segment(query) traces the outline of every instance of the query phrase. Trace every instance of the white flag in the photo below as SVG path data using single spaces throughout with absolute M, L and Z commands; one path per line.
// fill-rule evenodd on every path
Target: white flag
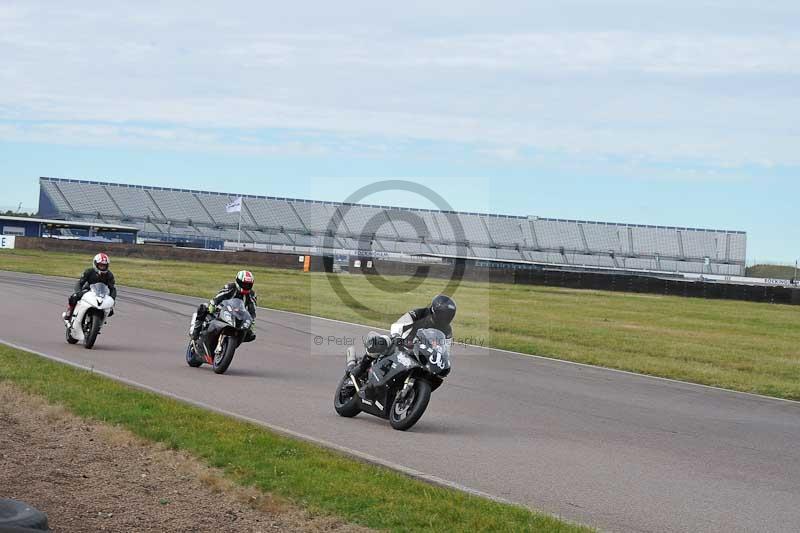
M 242 206 L 242 197 L 239 197 L 230 203 L 226 207 L 226 213 L 234 213 L 241 212 Z

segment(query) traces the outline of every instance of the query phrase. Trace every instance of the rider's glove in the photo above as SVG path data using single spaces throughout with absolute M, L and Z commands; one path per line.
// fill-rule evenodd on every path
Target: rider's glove
M 208 312 L 210 313 L 214 313 L 216 309 L 216 305 L 214 303 L 210 303 L 208 306 Z

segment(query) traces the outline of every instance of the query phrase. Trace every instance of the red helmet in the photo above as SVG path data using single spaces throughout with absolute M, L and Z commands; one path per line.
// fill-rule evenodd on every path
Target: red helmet
M 95 271 L 101 274 L 108 272 L 109 268 L 110 261 L 108 256 L 104 253 L 100 253 L 95 256 L 93 260 L 93 264 Z
M 236 277 L 236 284 L 239 291 L 244 295 L 249 295 L 254 285 L 254 277 L 252 273 L 248 271 L 240 271 Z

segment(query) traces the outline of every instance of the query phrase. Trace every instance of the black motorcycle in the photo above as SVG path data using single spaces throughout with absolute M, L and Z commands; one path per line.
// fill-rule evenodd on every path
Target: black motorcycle
M 355 349 L 348 350 L 347 369 L 337 389 L 334 401 L 335 410 L 341 417 L 352 418 L 363 412 L 388 420 L 393 428 L 400 431 L 407 431 L 417 423 L 426 411 L 432 392 L 438 389 L 451 371 L 450 354 L 450 343 L 441 331 L 434 329 L 425 329 L 417 332 L 413 348 L 408 348 L 402 339 L 393 343 L 387 354 L 375 360 L 361 380 L 352 375 L 352 371 L 359 363 Z
M 250 329 L 253 324 L 253 319 L 242 299 L 235 298 L 221 302 L 214 314 L 209 314 L 197 341 L 190 341 L 186 351 L 186 363 L 193 368 L 197 368 L 205 364 L 211 365 L 216 374 L 225 374 L 233 360 L 237 348 L 243 343 L 252 341 L 254 336 Z M 196 312 L 192 319 L 191 331 L 197 318 Z

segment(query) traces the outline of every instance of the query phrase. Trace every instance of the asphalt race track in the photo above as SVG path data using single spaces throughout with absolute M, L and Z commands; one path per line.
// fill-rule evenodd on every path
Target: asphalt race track
M 455 348 L 453 375 L 433 397 L 428 412 L 412 433 L 395 433 L 386 422 L 364 415 L 352 420 L 340 419 L 333 410 L 332 396 L 343 371 L 345 348 L 327 340 L 331 336 L 362 338 L 367 328 L 286 313 L 260 310 L 256 342 L 241 348 L 227 376 L 217 376 L 207 367 L 192 369 L 183 362 L 188 321 L 197 299 L 121 287 L 117 311 L 92 351 L 66 344 L 60 316 L 74 281 L 0 272 L 0 286 L 6 304 L 0 307 L 0 340 L 71 361 L 144 385 L 339 446 L 507 500 L 609 531 L 744 531 L 795 532 L 800 530 L 800 403 L 786 402 L 549 360 L 471 347 Z

